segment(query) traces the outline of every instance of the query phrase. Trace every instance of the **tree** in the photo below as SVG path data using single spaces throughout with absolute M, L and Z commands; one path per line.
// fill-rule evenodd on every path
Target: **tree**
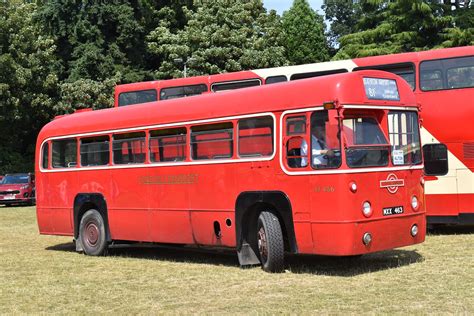
M 0 1 L 0 143 L 0 173 L 11 172 L 32 171 L 36 137 L 39 130 L 50 118 L 53 114 L 53 106 L 56 102 L 58 82 L 57 69 L 59 68 L 58 61 L 54 55 L 55 47 L 53 38 L 44 35 L 41 26 L 35 21 L 34 16 L 37 5 L 20 0 Z
M 355 32 L 358 19 L 360 12 L 356 3 L 352 0 L 324 0 L 322 7 L 325 13 L 325 19 L 329 22 L 330 26 L 327 36 L 330 48 L 330 54 L 333 55 L 336 53 L 339 46 L 339 38 L 341 37 Z
M 213 74 L 217 73 L 283 65 L 287 63 L 284 53 L 284 48 L 280 45 L 281 37 L 280 19 L 274 10 L 267 14 L 260 0 L 241 1 L 233 0 L 194 0 L 194 10 L 183 8 L 187 18 L 187 25 L 181 30 L 173 30 L 166 21 L 162 21 L 158 27 L 150 33 L 147 39 L 149 52 L 159 59 L 163 61 L 156 73 L 156 77 L 164 79 L 182 76 L 182 65 L 174 63 L 174 59 L 181 58 L 185 60 L 192 58 L 193 62 L 189 64 L 189 75 Z
M 285 36 L 284 45 L 286 49 L 287 57 L 292 64 L 301 64 L 325 61 L 329 59 L 328 48 L 324 33 L 324 23 L 323 18 L 314 11 L 306 0 L 294 0 L 292 7 L 283 13 L 283 28 L 285 32 Z
M 472 23 L 464 30 L 459 27 L 465 20 L 472 21 L 472 8 L 460 3 L 456 11 L 451 6 L 438 1 L 408 0 L 391 1 L 387 0 L 360 0 L 362 14 L 357 24 L 355 33 L 340 37 L 341 47 L 335 58 L 340 59 L 396 53 L 424 50 L 446 46 L 455 46 L 469 45 L 473 43 L 473 34 Z M 467 19 L 464 14 L 471 17 Z

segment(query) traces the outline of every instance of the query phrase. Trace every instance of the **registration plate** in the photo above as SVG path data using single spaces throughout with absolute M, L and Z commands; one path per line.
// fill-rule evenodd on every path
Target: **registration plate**
M 383 208 L 383 215 L 386 216 L 392 215 L 403 214 L 404 212 L 403 206 L 397 206 L 395 207 L 389 207 Z

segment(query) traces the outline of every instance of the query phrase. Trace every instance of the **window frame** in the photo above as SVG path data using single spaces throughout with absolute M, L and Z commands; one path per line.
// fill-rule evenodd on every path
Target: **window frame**
M 441 91 L 446 91 L 464 89 L 469 89 L 474 88 L 474 86 L 467 87 L 453 88 L 444 88 L 448 84 L 447 71 L 449 69 L 453 69 L 453 67 L 449 68 L 441 68 L 441 78 L 443 86 L 443 87 L 442 89 L 438 89 L 428 90 L 422 89 L 421 82 L 422 69 L 422 65 L 427 63 L 434 62 L 440 62 L 450 60 L 466 58 L 474 58 L 474 55 L 466 55 L 462 56 L 458 56 L 445 58 L 430 59 L 422 60 L 419 64 L 418 77 L 419 75 L 419 87 L 420 91 L 426 92 Z

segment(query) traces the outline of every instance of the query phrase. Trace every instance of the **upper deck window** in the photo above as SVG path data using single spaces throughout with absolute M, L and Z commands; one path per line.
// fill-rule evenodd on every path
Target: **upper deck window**
M 145 134 L 143 131 L 138 133 L 119 134 L 113 136 L 113 156 L 114 164 L 125 164 L 144 163 L 146 157 Z
M 191 129 L 191 156 L 193 160 L 212 159 L 220 159 L 231 158 L 233 154 L 233 124 L 229 122 L 225 123 L 197 126 L 196 126 Z
M 76 139 L 64 139 L 60 140 L 52 140 L 52 168 L 69 168 L 77 166 L 77 143 Z
M 354 71 L 365 70 L 369 69 L 385 71 L 395 74 L 403 78 L 410 86 L 414 91 L 415 87 L 415 65 L 411 63 L 405 63 L 401 64 L 378 65 L 371 66 L 359 67 L 354 69 Z
M 138 104 L 157 101 L 157 94 L 156 90 L 152 89 L 148 90 L 146 90 L 126 92 L 120 93 L 119 97 L 118 106 L 125 106 L 134 104 Z
M 265 84 L 271 84 L 283 82 L 287 82 L 288 81 L 286 76 L 284 75 L 279 75 L 277 76 L 272 76 L 268 77 L 265 81 Z
M 255 118 L 243 119 L 239 121 L 238 144 L 239 157 L 250 157 L 271 156 L 273 152 L 273 118 L 269 116 Z
M 81 139 L 80 153 L 81 157 L 81 166 L 96 166 L 107 165 L 109 162 L 109 136 L 100 136 L 96 137 L 85 138 Z
M 223 82 L 215 83 L 211 86 L 211 90 L 214 92 L 218 92 L 228 90 L 232 90 L 250 87 L 256 86 L 260 86 L 262 82 L 258 79 L 251 79 L 249 80 L 236 81 L 228 82 Z
M 419 132 L 418 117 L 417 113 L 413 112 L 394 111 L 390 111 L 388 115 L 388 122 L 390 143 L 392 146 L 392 161 L 393 165 L 406 165 L 419 164 L 422 162 L 420 138 Z
M 420 64 L 420 86 L 423 91 L 445 90 L 474 87 L 474 56 L 470 56 L 466 57 L 462 57 L 436 60 L 424 61 Z
M 165 88 L 161 89 L 160 94 L 160 100 L 166 100 L 170 99 L 181 98 L 189 96 L 199 95 L 203 93 L 208 91 L 207 85 L 203 84 L 199 84 L 197 85 L 193 85 L 174 87 Z
M 345 73 L 349 71 L 346 69 L 333 69 L 335 70 L 331 70 L 314 72 L 300 73 L 291 75 L 290 79 L 291 81 L 311 78 L 325 76 L 334 74 Z
M 348 167 L 360 167 L 383 166 L 388 165 L 389 149 L 388 151 L 389 145 L 383 132 L 377 120 L 372 117 L 355 117 L 351 118 L 345 118 L 343 121 L 343 132 L 346 142 L 346 156 Z

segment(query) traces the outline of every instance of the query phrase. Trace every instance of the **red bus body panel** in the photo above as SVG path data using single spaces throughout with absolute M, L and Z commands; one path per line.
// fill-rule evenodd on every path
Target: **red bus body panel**
M 73 236 L 74 232 L 73 210 L 75 197 L 80 193 L 99 193 L 106 201 L 111 239 L 212 246 L 235 247 L 237 243 L 235 221 L 236 200 L 242 192 L 255 191 L 283 192 L 291 203 L 293 222 L 298 253 L 334 255 L 350 255 L 361 254 L 419 243 L 425 239 L 425 207 L 423 199 L 422 168 L 407 168 L 403 170 L 369 170 L 351 173 L 337 172 L 316 175 L 308 174 L 289 175 L 282 168 L 280 157 L 283 145 L 280 133 L 282 112 L 320 106 L 327 101 L 334 101 L 343 107 L 347 105 L 369 107 L 373 105 L 403 109 L 416 107 L 416 100 L 408 84 L 396 76 L 381 71 L 364 71 L 271 86 L 271 85 L 183 99 L 170 100 L 68 115 L 51 122 L 42 129 L 38 137 L 36 152 L 37 192 L 37 219 L 40 233 Z M 44 170 L 39 166 L 42 144 L 52 138 L 73 135 L 78 138 L 83 135 L 106 133 L 119 130 L 140 129 L 147 131 L 162 124 L 174 124 L 188 128 L 207 120 L 226 118 L 236 124 L 238 117 L 251 115 L 271 112 L 275 119 L 276 154 L 269 160 L 241 160 L 234 158 L 224 162 L 192 161 L 189 157 L 181 164 L 155 165 L 148 161 L 142 166 L 108 166 L 89 170 L 79 167 L 63 172 L 52 169 Z M 362 82 L 362 76 L 396 79 L 401 101 L 368 101 Z M 395 194 L 380 185 L 392 172 L 406 183 Z M 404 206 L 405 214 L 384 216 L 381 209 L 393 206 Z M 368 219 L 361 212 L 362 205 L 369 199 L 375 213 Z M 371 232 L 374 240 L 369 246 L 364 246 L 361 238 L 365 232 Z M 417 210 L 412 209 L 410 202 L 413 195 L 421 199 Z M 410 228 L 415 224 L 419 226 L 419 234 L 415 237 L 410 236 Z M 351 182 L 356 182 L 360 188 L 355 194 L 348 189 Z M 220 223 L 221 235 L 218 239 L 213 227 L 216 221 Z

